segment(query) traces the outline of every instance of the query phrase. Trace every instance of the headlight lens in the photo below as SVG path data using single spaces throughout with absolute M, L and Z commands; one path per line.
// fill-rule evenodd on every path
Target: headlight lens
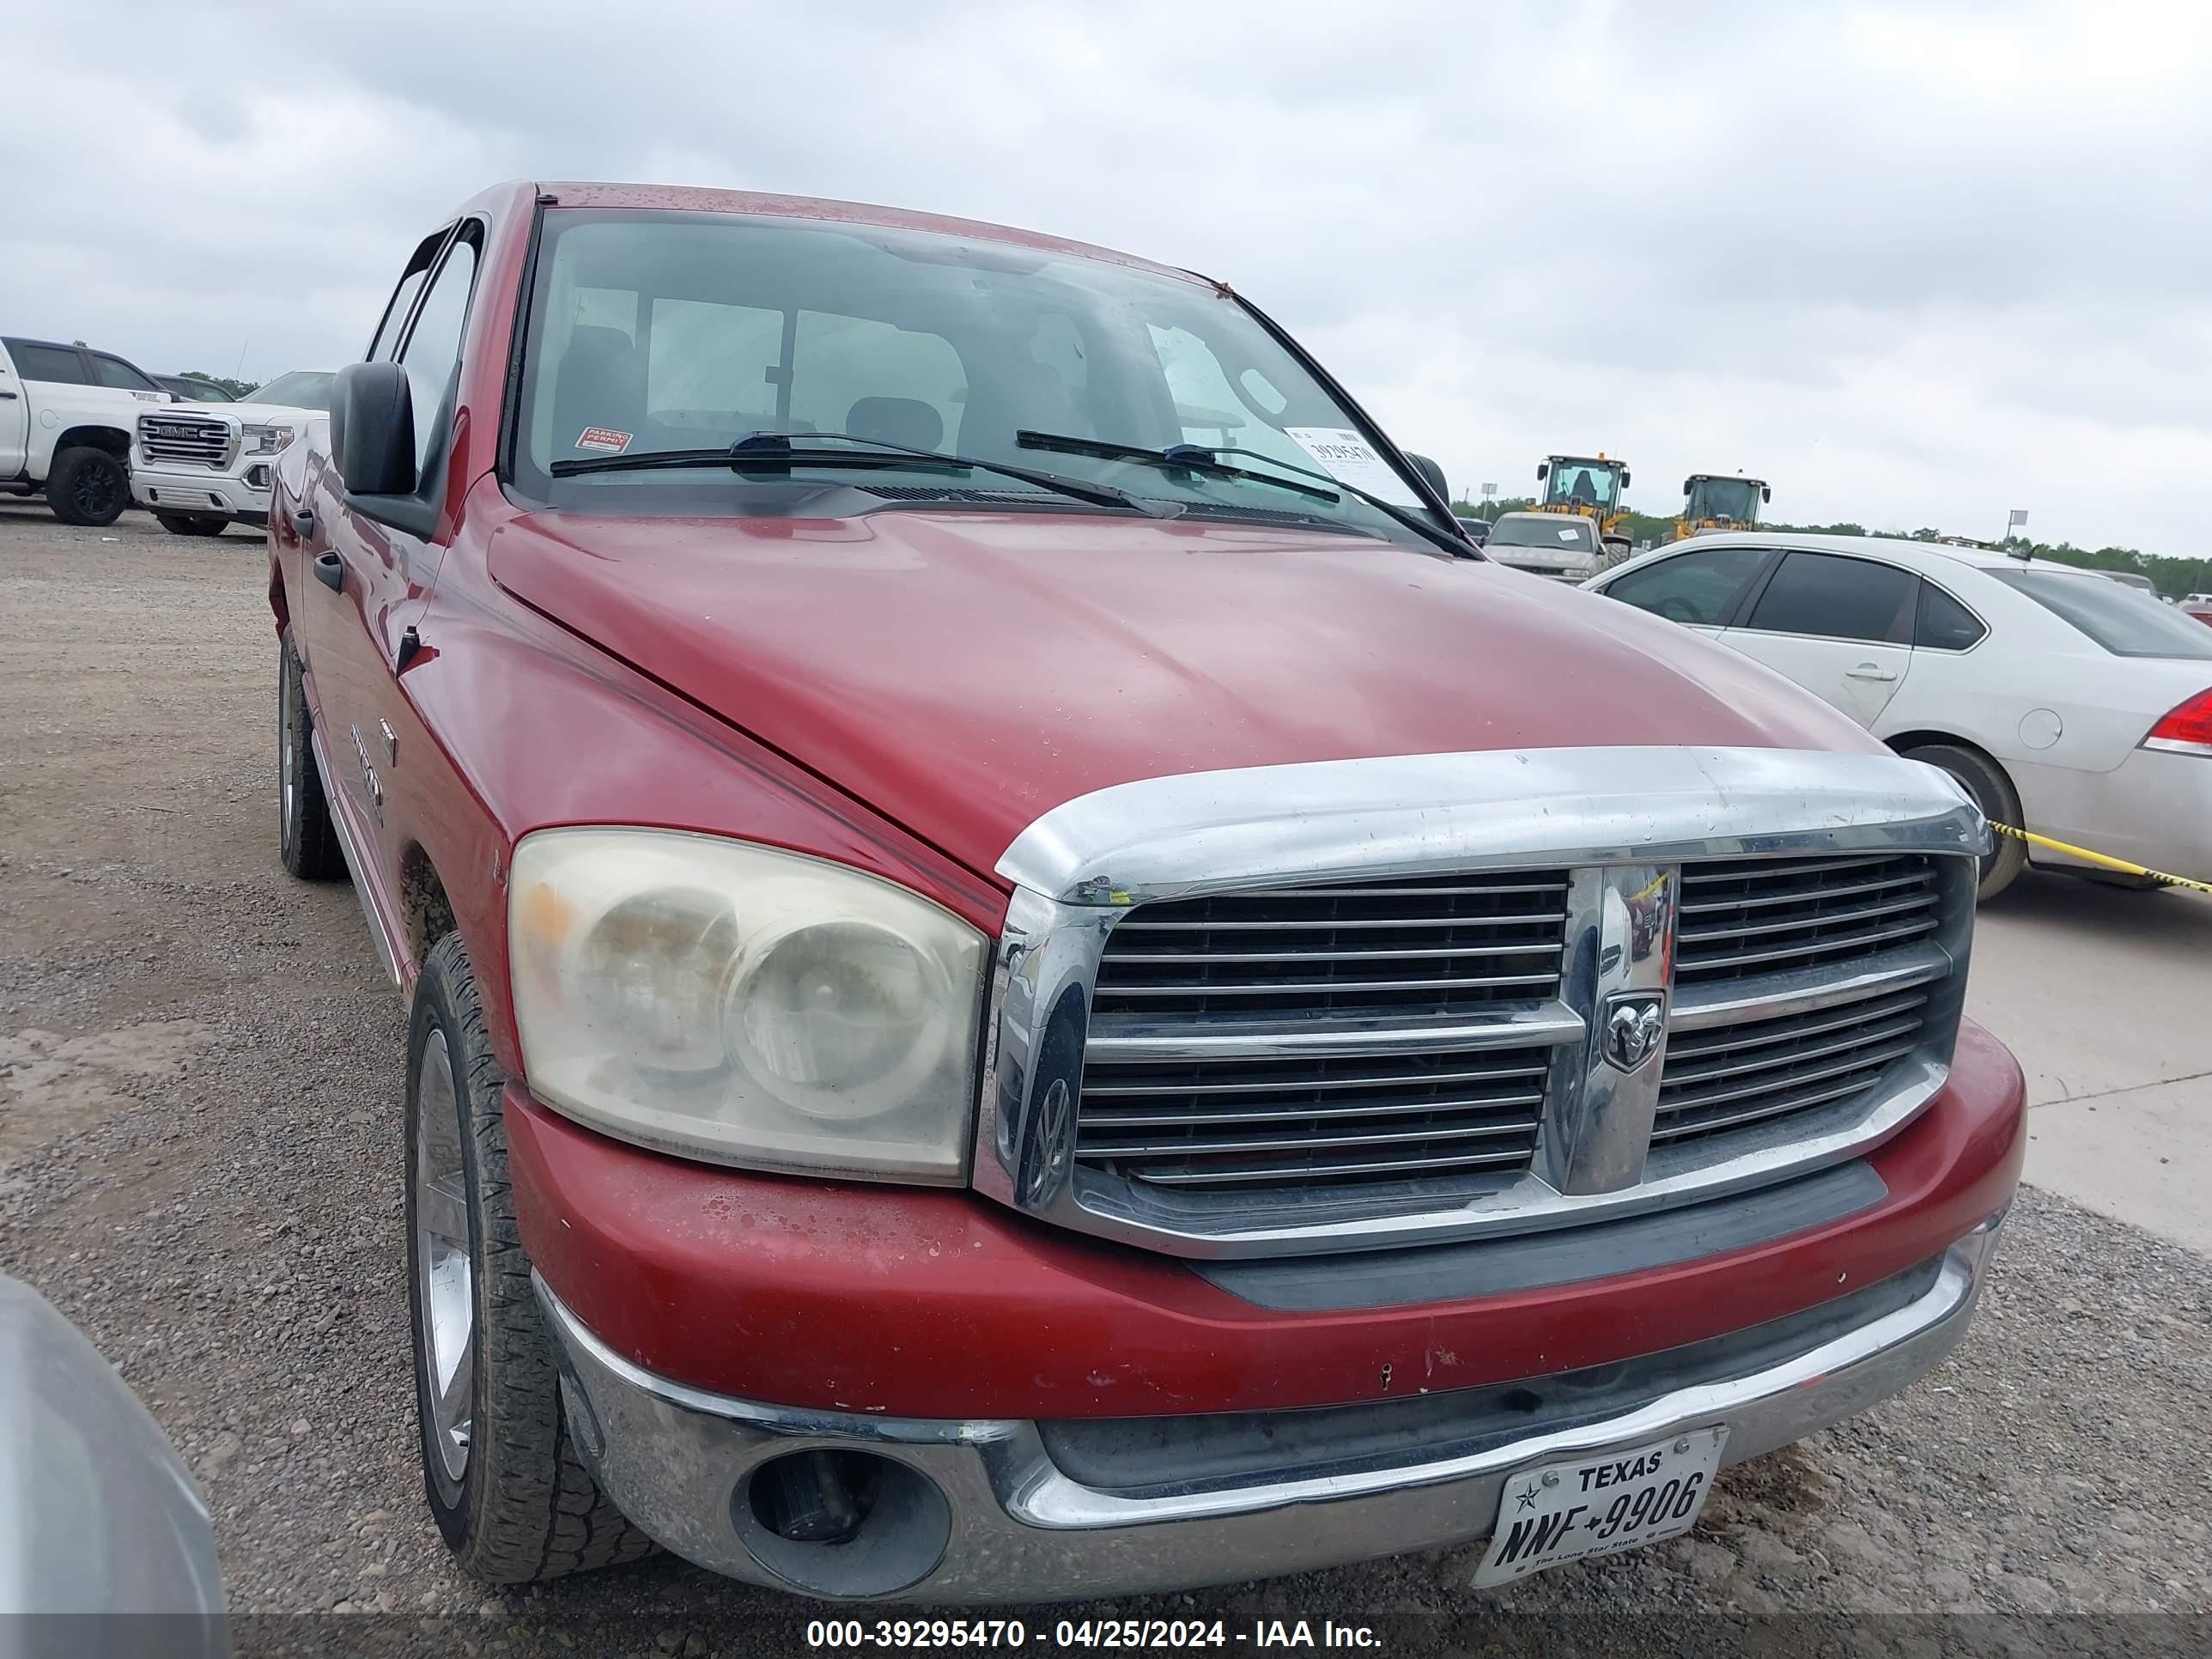
M 509 916 L 514 1005 L 531 1087 L 547 1103 L 611 1134 L 687 1156 L 753 1167 L 916 1181 L 957 1181 L 964 1174 L 987 941 L 977 931 L 915 894 L 842 866 L 717 837 L 642 830 L 556 830 L 528 836 L 518 846 L 510 879 Z
M 257 455 L 278 453 L 291 443 L 296 435 L 294 428 L 278 425 L 247 425 L 243 429 L 243 441 L 246 453 Z

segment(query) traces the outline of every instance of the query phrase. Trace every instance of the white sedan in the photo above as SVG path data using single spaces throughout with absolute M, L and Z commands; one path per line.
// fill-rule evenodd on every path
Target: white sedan
M 1747 532 L 1704 536 L 1644 556 L 1593 578 L 1586 586 L 1715 637 L 1820 696 L 1899 751 L 1951 771 L 1992 819 L 2194 881 L 2212 880 L 2212 629 L 2127 587 L 2069 566 L 1976 548 L 1891 539 Z M 1984 866 L 1983 896 L 2006 887 L 2027 863 L 2086 872 L 2094 866 L 2002 837 Z

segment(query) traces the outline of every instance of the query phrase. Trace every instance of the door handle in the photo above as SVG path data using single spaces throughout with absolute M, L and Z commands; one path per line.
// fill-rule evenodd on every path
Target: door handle
M 0 391 L 0 400 L 14 401 L 18 399 L 18 394 L 11 391 Z
M 1894 671 L 1887 669 L 1875 663 L 1867 662 L 1845 671 L 1846 677 L 1863 680 L 1888 683 L 1895 681 L 1899 677 Z
M 302 539 L 313 535 L 315 525 L 315 515 L 311 508 L 295 508 L 291 514 L 291 520 L 294 530 Z
M 343 585 L 343 563 L 339 556 L 333 552 L 325 552 L 317 556 L 313 562 L 313 572 L 316 579 L 334 592 L 342 592 Z

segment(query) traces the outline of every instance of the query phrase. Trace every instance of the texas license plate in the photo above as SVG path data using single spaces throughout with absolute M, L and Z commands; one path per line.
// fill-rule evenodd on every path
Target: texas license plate
M 1690 1431 L 1624 1453 L 1546 1466 L 1514 1475 L 1506 1483 L 1498 1521 L 1489 1549 L 1471 1582 L 1479 1588 L 1514 1582 L 1545 1568 L 1643 1546 L 1686 1532 L 1694 1524 L 1709 1494 L 1728 1431 L 1719 1426 Z

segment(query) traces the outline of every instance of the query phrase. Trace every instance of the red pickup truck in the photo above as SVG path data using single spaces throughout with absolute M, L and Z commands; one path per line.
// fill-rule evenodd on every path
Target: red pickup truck
M 1288 335 L 1224 283 L 1049 236 L 842 202 L 563 182 L 490 189 L 421 240 L 328 416 L 280 458 L 271 520 L 283 860 L 302 878 L 350 877 L 409 1010 L 404 1181 L 422 1466 L 436 1522 L 471 1571 L 513 1583 L 665 1547 L 736 1577 L 825 1596 L 1044 1601 L 1236 1580 L 1486 1538 L 1481 1584 L 1690 1527 L 1719 1468 L 1798 1438 L 1905 1387 L 1960 1340 L 2021 1162 L 2023 1085 L 2007 1053 L 1960 1016 L 1984 823 L 1954 785 L 1738 655 L 1645 613 L 1498 570 L 1462 538 L 1431 465 L 1404 454 Z

